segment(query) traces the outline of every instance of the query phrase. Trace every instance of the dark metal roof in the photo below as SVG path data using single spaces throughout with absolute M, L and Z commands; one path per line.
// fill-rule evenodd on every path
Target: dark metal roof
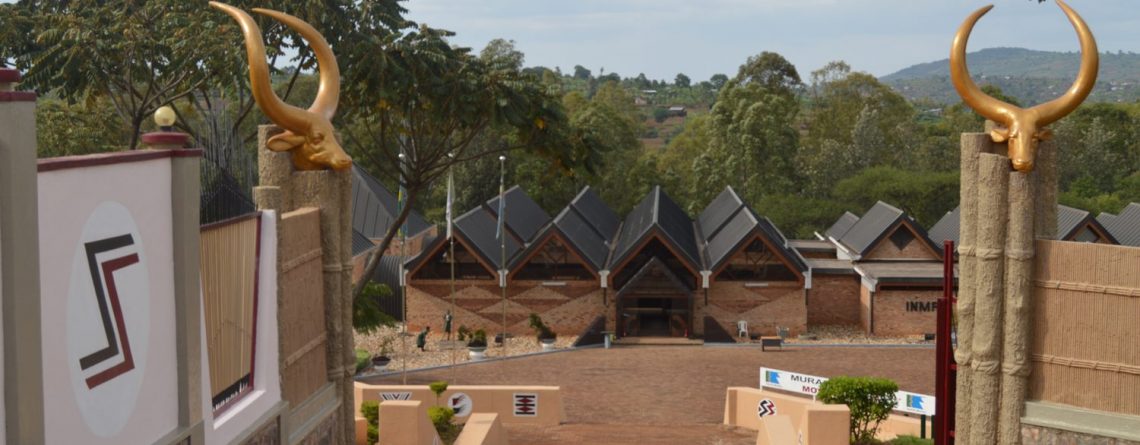
M 1140 246 L 1140 203 L 1131 203 L 1117 215 L 1102 213 L 1097 219 L 1105 228 L 1121 245 L 1132 246 Z
M 396 219 L 399 213 L 397 209 L 397 198 L 380 182 L 355 164 L 353 170 L 352 195 L 352 227 L 368 238 L 383 238 L 392 222 Z M 409 215 L 406 222 L 409 237 L 417 235 L 432 227 L 418 212 L 413 210 Z
M 956 245 L 959 241 L 960 225 L 960 207 L 956 207 L 941 218 L 928 232 L 930 239 L 936 243 L 940 244 L 947 240 L 952 240 Z
M 944 264 L 937 262 L 904 262 L 880 262 L 858 263 L 853 267 L 863 276 L 877 283 L 911 283 L 938 284 L 942 282 L 944 270 Z M 955 265 L 955 276 L 958 272 Z
M 622 289 L 616 293 L 620 296 L 637 287 L 631 284 L 639 282 L 647 276 L 655 271 L 659 272 L 665 277 L 667 282 L 673 285 L 677 290 L 686 291 L 690 291 L 694 290 L 691 282 L 681 279 L 674 274 L 666 264 L 656 257 L 653 257 L 636 272 Z
M 809 258 L 805 260 L 812 270 L 814 274 L 836 275 L 851 274 L 855 274 L 852 260 L 829 259 Z
M 503 269 L 502 254 L 502 241 L 496 237 L 496 218 L 485 207 L 478 207 L 455 219 L 454 224 L 454 231 L 471 245 L 475 253 L 496 269 Z M 508 262 L 523 248 L 510 236 L 505 236 L 506 241 L 505 250 Z M 512 210 L 508 209 L 508 218 Z M 430 249 L 424 249 L 426 253 Z
M 505 213 L 507 218 L 505 224 L 507 228 L 525 242 L 528 243 L 533 240 L 540 230 L 551 221 L 550 216 L 517 185 L 505 191 L 506 203 Z M 499 207 L 499 195 L 486 202 L 490 215 L 496 218 Z M 492 236 L 496 228 L 492 227 Z
M 619 235 L 618 244 L 610 261 L 609 267 L 619 264 L 627 257 L 635 253 L 633 249 L 655 228 L 659 231 L 665 241 L 681 254 L 681 260 L 686 262 L 695 270 L 701 270 L 700 255 L 692 222 L 682 209 L 663 192 L 660 186 L 655 186 L 646 197 L 641 200 L 627 216 Z
M 555 218 L 554 223 L 550 226 L 552 230 L 557 229 L 590 264 L 596 271 L 604 267 L 609 251 L 606 240 L 599 236 L 595 229 L 584 216 L 579 213 L 574 207 L 568 206 Z
M 591 187 L 585 186 L 571 202 L 570 206 L 576 211 L 581 218 L 589 224 L 596 234 L 608 243 L 614 240 L 621 223 L 619 216 L 595 193 Z
M 379 302 L 382 311 L 398 320 L 403 320 L 403 300 L 402 295 L 403 289 L 400 285 L 400 281 L 399 277 L 401 265 L 405 262 L 406 257 L 395 255 L 383 255 L 372 276 L 372 281 L 386 285 L 391 290 L 392 294 L 390 298 L 381 298 Z
M 1063 205 L 1058 205 L 1057 214 L 1057 229 L 1058 239 L 1064 240 L 1070 238 L 1078 229 L 1090 216 L 1090 212 Z
M 728 187 L 702 212 L 698 220 L 704 243 L 707 270 L 715 270 L 734 253 L 749 243 L 755 234 L 762 236 L 777 249 L 777 254 L 781 256 L 795 268 L 802 272 L 807 270 L 807 266 L 800 256 L 790 249 L 783 235 L 769 219 L 755 214 L 734 191 L 731 187 Z
M 840 239 L 848 230 L 858 222 L 860 217 L 850 212 L 845 212 L 831 227 L 826 230 L 825 235 L 836 240 Z
M 836 249 L 835 245 L 829 241 L 823 240 L 816 240 L 788 240 L 789 247 L 801 252 L 814 252 L 835 253 Z
M 838 240 L 842 244 L 851 252 L 857 255 L 866 255 L 879 239 L 886 235 L 887 231 L 905 215 L 903 211 L 883 202 L 879 201 L 852 225 Z
M 352 232 L 352 256 L 356 256 L 375 248 L 376 246 L 370 239 L 354 229 Z

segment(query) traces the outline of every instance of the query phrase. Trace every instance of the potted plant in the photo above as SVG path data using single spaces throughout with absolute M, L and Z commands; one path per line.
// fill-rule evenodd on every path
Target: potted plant
M 468 341 L 469 356 L 470 360 L 475 361 L 483 360 L 485 357 L 484 353 L 487 346 L 486 334 L 484 330 L 478 329 L 472 333 Z
M 550 351 L 554 349 L 554 345 L 556 338 L 556 333 L 543 323 L 539 315 L 532 313 L 529 318 L 530 327 L 535 330 L 537 339 L 542 345 L 543 351 Z
M 383 371 L 392 359 L 388 356 L 390 348 L 391 338 L 385 338 L 381 345 L 381 350 L 378 354 L 371 356 L 372 372 L 378 373 Z

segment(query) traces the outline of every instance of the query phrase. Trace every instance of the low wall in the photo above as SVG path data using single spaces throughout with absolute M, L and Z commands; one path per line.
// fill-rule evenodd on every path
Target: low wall
M 508 436 L 500 421 L 497 414 L 489 413 L 474 413 L 470 417 L 459 436 L 454 443 L 454 445 L 509 445 Z
M 743 387 L 729 387 L 727 391 L 724 418 L 725 425 L 760 431 L 765 418 L 772 416 L 788 416 L 794 429 L 808 435 L 805 431 L 815 432 L 818 440 L 824 431 L 846 431 L 849 426 L 842 418 L 821 413 L 817 415 L 816 410 L 831 411 L 835 405 L 828 405 L 803 397 L 785 394 L 771 390 Z M 903 435 L 919 436 L 921 427 L 919 419 L 900 415 L 890 415 L 888 419 L 880 424 L 878 437 L 884 440 Z
M 454 398 L 459 398 L 461 405 L 465 405 L 467 409 L 457 409 L 456 422 L 463 423 L 469 421 L 472 413 L 495 413 L 503 424 L 530 424 L 551 426 L 561 424 L 563 417 L 563 412 L 560 388 L 551 386 L 450 386 L 439 399 L 439 404 L 446 404 Z M 421 409 L 426 417 L 428 407 L 436 405 L 436 397 L 426 385 L 371 385 L 355 383 L 355 404 L 357 412 L 364 401 L 409 400 L 424 402 Z

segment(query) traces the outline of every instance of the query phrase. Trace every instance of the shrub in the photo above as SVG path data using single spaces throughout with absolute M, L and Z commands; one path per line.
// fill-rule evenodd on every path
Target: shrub
M 355 359 L 355 372 L 359 373 L 371 366 L 371 357 L 368 351 L 363 349 L 358 348 L 354 349 Z
M 368 444 L 374 444 L 378 442 L 378 430 L 379 402 L 374 400 L 362 402 L 360 409 L 363 417 L 367 420 L 367 425 Z
M 479 329 L 472 333 L 469 341 L 468 342 L 469 347 L 487 347 L 487 340 L 485 331 L 483 329 Z
M 471 331 L 465 326 L 460 326 L 457 330 L 457 341 L 464 341 L 471 336 Z
M 905 436 L 900 436 L 888 443 L 891 445 L 934 445 L 935 443 L 933 439 L 926 439 L 907 435 L 903 435 Z
M 429 383 L 430 390 L 435 394 L 436 398 L 436 404 L 439 405 L 439 399 L 444 391 L 448 388 L 448 383 L 445 381 L 437 381 Z
M 443 443 L 453 443 L 459 432 L 458 426 L 451 423 L 455 413 L 453 409 L 445 407 L 436 406 L 428 408 L 428 414 L 431 421 Z
M 535 313 L 531 313 L 529 317 L 529 324 L 531 328 L 535 330 L 537 340 L 541 341 L 545 339 L 556 339 L 556 334 L 547 326 L 546 326 L 539 315 Z
M 379 304 L 380 299 L 392 297 L 392 292 L 386 285 L 373 282 L 369 282 L 364 288 L 363 292 L 355 297 L 353 301 L 353 326 L 356 331 L 363 334 L 370 334 L 382 327 L 395 327 L 396 319 L 382 311 Z
M 898 390 L 897 384 L 889 379 L 866 377 L 848 377 L 843 376 L 826 380 L 820 387 L 817 398 L 825 403 L 834 404 L 846 404 L 851 412 L 850 427 L 851 440 L 853 444 L 875 443 L 874 439 L 881 421 L 885 420 L 896 404 L 895 394 Z

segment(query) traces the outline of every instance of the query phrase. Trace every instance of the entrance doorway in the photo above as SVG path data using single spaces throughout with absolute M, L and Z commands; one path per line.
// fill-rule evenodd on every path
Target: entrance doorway
M 683 295 L 665 296 L 630 296 L 619 301 L 618 311 L 622 321 L 622 336 L 686 337 L 690 335 L 691 317 L 689 298 Z

